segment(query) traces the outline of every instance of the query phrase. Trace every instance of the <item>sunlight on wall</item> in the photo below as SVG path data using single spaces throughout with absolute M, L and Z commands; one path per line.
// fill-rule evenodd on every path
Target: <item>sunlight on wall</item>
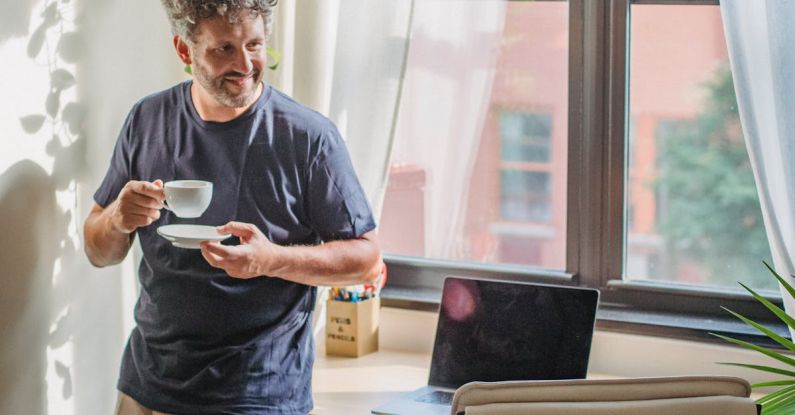
M 54 228 L 42 230 L 41 235 L 55 240 L 42 243 L 34 239 L 34 243 L 50 245 L 44 250 L 53 253 L 50 281 L 41 281 L 42 286 L 49 285 L 50 289 L 41 293 L 33 292 L 20 307 L 28 313 L 42 314 L 43 320 L 22 326 L 22 339 L 39 338 L 47 343 L 43 357 L 31 351 L 16 354 L 44 360 L 38 364 L 45 373 L 33 371 L 31 383 L 41 382 L 34 377 L 44 375 L 46 394 L 47 413 L 68 415 L 74 413 L 71 372 L 74 360 L 72 336 L 63 336 L 63 325 L 70 313 L 69 303 L 49 301 L 60 296 L 59 291 L 68 290 L 64 270 L 64 256 L 72 256 L 80 244 L 75 223 L 76 189 L 74 170 L 68 166 L 69 148 L 79 139 L 77 128 L 70 129 L 67 120 L 76 100 L 76 81 L 75 64 L 66 62 L 62 57 L 71 58 L 68 42 L 61 42 L 64 36 L 74 32 L 74 6 L 50 1 L 41 1 L 32 6 L 29 20 L 30 37 L 12 38 L 0 45 L 0 60 L 5 63 L 0 82 L 0 90 L 5 98 L 0 101 L 0 133 L 3 137 L 0 152 L 0 171 L 5 176 L 12 169 L 27 160 L 40 167 L 50 179 L 42 181 L 44 192 L 54 190 Z M 36 262 L 34 269 L 45 272 L 48 265 L 47 255 L 32 259 Z M 23 390 L 19 400 L 30 399 L 29 391 Z M 40 206 L 29 206 L 27 210 L 34 213 Z M 26 403 L 29 408 L 35 408 L 36 403 Z M 24 274 L 10 278 L 25 278 Z

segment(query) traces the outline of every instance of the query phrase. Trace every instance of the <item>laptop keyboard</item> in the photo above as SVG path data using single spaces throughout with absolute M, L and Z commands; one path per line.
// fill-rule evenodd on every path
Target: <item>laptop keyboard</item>
M 429 403 L 447 405 L 451 405 L 454 393 L 445 391 L 434 391 L 427 394 L 415 398 L 415 401 Z

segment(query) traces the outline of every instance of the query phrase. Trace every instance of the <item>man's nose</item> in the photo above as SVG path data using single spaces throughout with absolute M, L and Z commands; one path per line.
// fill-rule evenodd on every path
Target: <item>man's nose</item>
M 253 68 L 252 57 L 248 51 L 244 50 L 236 55 L 234 70 L 242 74 L 249 74 Z

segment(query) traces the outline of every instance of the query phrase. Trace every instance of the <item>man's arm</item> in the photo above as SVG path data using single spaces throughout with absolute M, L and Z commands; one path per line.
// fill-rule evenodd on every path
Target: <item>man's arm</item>
M 223 269 L 232 277 L 241 278 L 251 278 L 261 276 L 272 276 L 302 284 L 316 286 L 320 285 L 337 286 L 373 283 L 378 277 L 382 269 L 382 261 L 375 230 L 368 232 L 355 239 L 333 241 L 315 246 L 280 246 L 272 243 L 255 225 L 237 222 L 231 222 L 217 229 L 222 233 L 230 233 L 240 238 L 241 243 L 237 246 L 226 246 L 216 242 L 202 242 L 202 254 L 212 266 Z
M 139 227 L 148 225 L 159 218 L 163 200 L 162 181 L 156 180 L 155 182 L 131 181 L 126 184 L 115 201 L 104 208 L 95 203 L 84 223 L 84 249 L 89 260 L 94 266 L 101 267 L 120 263 L 126 256 L 132 244 L 134 237 L 134 231 Z

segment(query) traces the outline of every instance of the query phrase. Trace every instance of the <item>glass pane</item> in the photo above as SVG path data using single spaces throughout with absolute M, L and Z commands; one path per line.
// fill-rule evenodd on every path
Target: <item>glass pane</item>
M 551 128 L 552 119 L 551 114 L 535 114 L 520 112 L 506 112 L 500 113 L 499 119 L 501 146 L 501 160 L 506 161 L 550 162 Z
M 628 183 L 626 278 L 663 280 L 671 282 L 739 288 L 737 280 L 758 288 L 776 288 L 760 261 L 771 259 L 753 176 L 742 135 L 720 15 L 719 6 L 657 5 L 632 5 L 631 13 L 629 160 Z
M 501 172 L 501 215 L 503 219 L 530 222 L 548 222 L 551 216 L 549 177 L 549 173 L 506 169 Z
M 568 4 L 564 2 L 537 2 L 478 0 L 426 0 L 416 3 L 413 28 L 390 176 L 380 223 L 380 236 L 385 253 L 471 261 L 520 264 L 559 269 L 565 267 L 567 130 Z

